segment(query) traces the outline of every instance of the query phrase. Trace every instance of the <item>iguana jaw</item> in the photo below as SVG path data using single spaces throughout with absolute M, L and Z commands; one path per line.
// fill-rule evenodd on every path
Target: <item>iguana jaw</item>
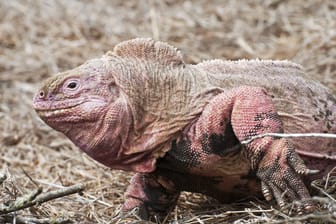
M 74 115 L 77 110 L 78 112 L 78 106 L 82 104 L 84 102 L 81 100 L 77 100 L 74 102 L 69 102 L 63 101 L 54 103 L 52 102 L 48 102 L 40 101 L 35 97 L 33 105 L 35 110 L 41 118 L 43 120 L 47 123 L 49 124 L 50 122 L 54 123 L 67 121 L 70 122 L 72 121 L 69 117 Z
M 57 125 L 58 126 L 63 124 L 61 123 L 76 123 L 85 121 L 89 121 L 93 118 L 90 112 L 93 107 L 95 111 L 103 110 L 107 104 L 104 99 L 95 97 L 90 99 L 87 98 L 67 99 L 59 101 L 45 101 L 39 100 L 37 96 L 34 99 L 33 107 L 43 121 L 54 128 L 58 128 L 53 126 Z M 88 113 L 85 112 L 88 111 Z

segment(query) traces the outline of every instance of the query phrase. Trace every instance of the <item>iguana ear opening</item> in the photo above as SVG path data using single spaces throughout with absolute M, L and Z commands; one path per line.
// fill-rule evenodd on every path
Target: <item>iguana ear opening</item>
M 155 41 L 149 38 L 137 38 L 127 41 L 125 41 L 115 46 L 113 52 L 107 52 L 106 56 L 107 55 L 115 55 L 124 58 L 136 58 L 141 60 L 152 61 L 164 65 L 169 65 L 178 66 L 184 64 L 182 55 L 180 51 L 174 47 L 166 43 L 158 41 Z

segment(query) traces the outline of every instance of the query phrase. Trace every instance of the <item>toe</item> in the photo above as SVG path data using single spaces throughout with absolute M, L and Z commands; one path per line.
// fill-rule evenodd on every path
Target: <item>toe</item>
M 312 170 L 307 168 L 303 161 L 297 154 L 294 149 L 289 149 L 287 152 L 287 159 L 288 163 L 298 174 L 303 175 L 307 175 L 316 174 L 320 172 L 319 170 Z
M 269 201 L 273 199 L 272 192 L 271 194 L 271 189 L 268 187 L 266 183 L 262 181 L 261 184 L 262 192 L 266 200 Z

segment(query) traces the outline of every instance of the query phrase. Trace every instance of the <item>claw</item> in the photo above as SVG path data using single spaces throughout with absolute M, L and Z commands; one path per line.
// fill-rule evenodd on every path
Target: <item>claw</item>
M 278 203 L 281 209 L 285 209 L 286 207 L 284 201 L 279 201 Z
M 312 200 L 303 200 L 299 201 L 295 201 L 293 204 L 293 212 L 299 215 L 301 215 L 313 212 L 315 208 L 315 206 Z
M 296 209 L 297 214 L 299 215 L 303 215 L 304 213 L 304 209 L 302 204 L 298 202 Z
M 266 200 L 268 201 L 272 200 L 273 197 L 269 188 L 264 182 L 261 182 L 262 192 Z
M 316 174 L 320 172 L 320 170 L 313 170 L 306 168 L 301 168 L 303 169 L 298 169 L 297 172 L 298 173 L 301 175 L 311 175 Z
M 291 150 L 291 151 L 288 152 L 289 155 L 289 159 L 290 163 L 294 168 L 297 173 L 301 175 L 309 175 L 316 174 L 320 172 L 319 170 L 312 170 L 307 168 L 302 159 Z
M 311 200 L 307 200 L 309 201 L 305 201 L 303 204 L 304 209 L 306 213 L 313 212 L 315 209 L 315 205 L 313 201 Z
M 284 198 L 280 190 L 275 186 L 272 187 L 273 192 L 273 196 L 274 196 L 277 202 L 281 209 L 285 208 L 285 204 L 286 206 L 284 199 Z
M 320 172 L 320 170 L 313 170 L 307 169 L 305 174 L 308 175 L 316 174 Z
M 313 205 L 305 205 L 304 209 L 305 207 L 305 211 L 309 212 L 313 212 L 315 210 L 315 206 Z

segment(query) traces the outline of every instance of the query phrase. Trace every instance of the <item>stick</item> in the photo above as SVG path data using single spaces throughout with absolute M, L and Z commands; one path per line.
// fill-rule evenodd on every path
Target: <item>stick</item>
M 42 190 L 40 187 L 27 195 L 19 198 L 12 203 L 8 206 L 4 206 L 0 207 L 0 215 L 5 214 L 7 214 L 11 212 L 20 210 L 39 204 L 58 198 L 66 196 L 71 194 L 78 193 L 84 190 L 84 185 L 82 184 L 79 184 L 57 190 L 48 192 L 41 194 Z
M 7 175 L 4 173 L 0 173 L 0 184 L 1 184 L 7 179 Z
M 241 142 L 242 145 L 245 145 L 250 143 L 256 139 L 267 137 L 277 137 L 290 138 L 309 137 L 313 137 L 332 138 L 336 138 L 336 134 L 324 133 L 290 133 L 292 134 L 284 133 L 263 133 L 265 134 L 260 134 L 252 137 Z
M 4 215 L 6 216 L 2 216 L 2 221 L 5 221 L 10 223 L 23 224 L 31 223 L 38 224 L 67 224 L 72 223 L 74 222 L 70 220 L 65 218 L 45 218 L 41 219 L 26 217 L 16 216 L 8 215 Z

